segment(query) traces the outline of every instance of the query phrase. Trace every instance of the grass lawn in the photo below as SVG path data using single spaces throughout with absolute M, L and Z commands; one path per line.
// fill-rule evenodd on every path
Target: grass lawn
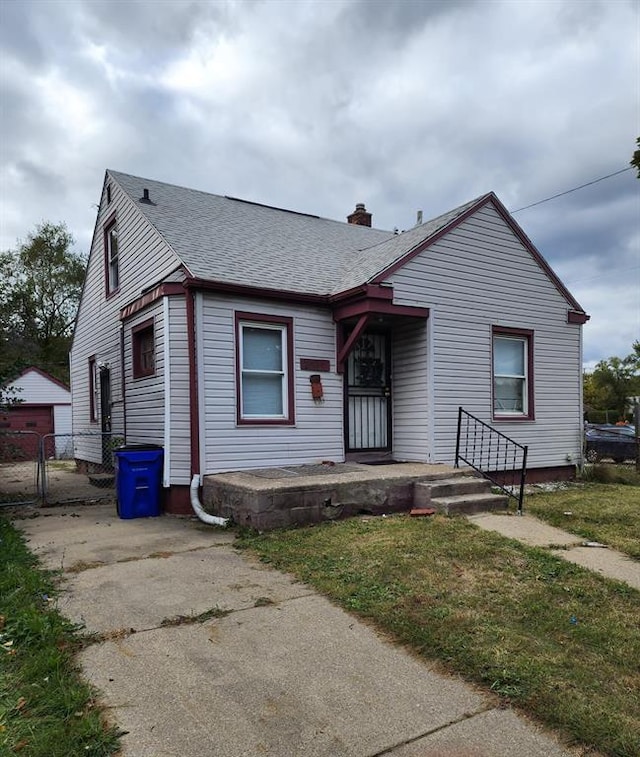
M 256 552 L 263 561 L 294 574 L 349 610 L 369 620 L 424 657 L 485 687 L 508 703 L 563 733 L 568 741 L 618 757 L 637 757 L 640 753 L 640 592 L 557 558 L 545 550 L 529 548 L 472 526 L 466 519 L 437 516 L 423 520 L 400 516 L 384 518 L 366 517 L 295 530 L 242 535 L 240 545 Z
M 95 703 L 93 690 L 80 679 L 73 657 L 82 641 L 77 629 L 55 610 L 55 586 L 52 573 L 40 569 L 37 560 L 26 547 L 22 538 L 5 517 L 0 516 L 0 754 L 18 754 L 24 757 L 102 757 L 115 754 L 118 748 L 118 732 L 106 724 L 100 709 Z
M 525 507 L 528 512 L 553 525 L 590 540 L 601 542 L 626 554 L 635 559 L 640 561 L 640 486 L 633 486 L 617 484 L 586 483 L 586 484 L 551 493 L 539 493 L 528 495 L 525 501 Z

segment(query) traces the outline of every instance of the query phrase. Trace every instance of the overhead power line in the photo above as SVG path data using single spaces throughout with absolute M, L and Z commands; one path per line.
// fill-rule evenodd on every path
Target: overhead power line
M 608 277 L 612 275 L 617 275 L 638 269 L 640 265 L 636 265 L 628 267 L 611 269 L 606 272 L 600 274 L 589 278 L 583 279 L 571 280 L 564 283 L 571 286 L 578 283 L 583 283 L 595 280 L 599 280 L 603 278 Z
M 509 212 L 512 214 L 525 210 L 549 201 L 571 193 L 618 175 L 633 169 L 630 165 L 629 167 L 622 169 L 610 174 L 603 176 L 581 185 L 554 195 Z

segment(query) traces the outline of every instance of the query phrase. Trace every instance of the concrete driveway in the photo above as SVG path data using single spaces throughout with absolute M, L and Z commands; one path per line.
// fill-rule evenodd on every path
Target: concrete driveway
M 80 661 L 87 679 L 99 689 L 112 716 L 124 731 L 123 757 L 247 757 L 251 756 L 370 757 L 386 755 L 397 757 L 559 757 L 571 754 L 554 738 L 456 678 L 440 674 L 291 577 L 268 568 L 233 547 L 234 534 L 207 527 L 194 520 L 166 517 L 120 521 L 112 504 L 44 509 L 34 518 L 14 521 L 47 567 L 63 570 L 64 592 L 58 603 L 61 611 L 96 634 L 96 641 L 83 651 Z

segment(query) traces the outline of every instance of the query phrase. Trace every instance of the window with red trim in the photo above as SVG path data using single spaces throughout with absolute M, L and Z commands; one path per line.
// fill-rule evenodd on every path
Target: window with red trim
M 259 423 L 290 424 L 294 423 L 293 386 L 292 319 L 244 313 L 236 313 L 236 335 L 238 404 L 238 423 L 243 424 Z
M 534 418 L 533 365 L 533 331 L 493 327 L 492 337 L 493 397 L 493 419 L 526 420 Z
M 90 357 L 88 362 L 89 372 L 89 417 L 91 422 L 97 422 L 97 418 L 98 396 L 97 398 L 98 385 L 97 366 L 95 356 Z
M 138 378 L 155 375 L 155 344 L 154 323 L 151 319 L 131 329 L 132 330 L 133 377 Z
M 106 291 L 108 295 L 116 291 L 119 287 L 119 261 L 118 230 L 117 223 L 114 218 L 105 228 L 104 233 L 105 271 L 106 281 Z

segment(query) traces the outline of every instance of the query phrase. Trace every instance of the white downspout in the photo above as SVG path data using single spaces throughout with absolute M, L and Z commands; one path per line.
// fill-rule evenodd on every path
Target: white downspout
M 209 525 L 213 525 L 225 527 L 228 525 L 229 519 L 224 518 L 208 514 L 203 508 L 199 500 L 198 491 L 200 481 L 200 477 L 198 474 L 194 474 L 190 486 L 191 504 L 194 511 L 201 521 Z

